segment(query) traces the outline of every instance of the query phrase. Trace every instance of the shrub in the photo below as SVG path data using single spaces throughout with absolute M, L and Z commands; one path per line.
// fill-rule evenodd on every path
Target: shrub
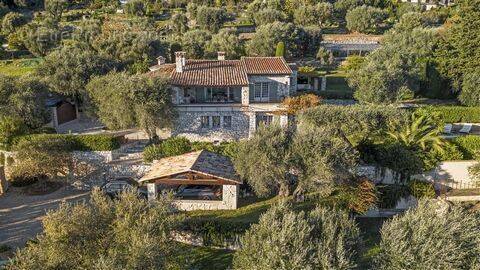
M 435 198 L 436 196 L 435 190 L 433 184 L 429 182 L 419 181 L 414 180 L 409 182 L 408 186 L 410 194 L 415 197 L 419 199 L 424 198 Z
M 13 187 L 23 187 L 31 185 L 37 183 L 39 179 L 38 177 L 25 176 L 17 174 L 13 176 L 9 181 Z
M 4 166 L 6 161 L 5 156 L 6 155 L 2 152 L 0 152 L 0 166 Z
M 328 91 L 321 91 L 319 92 L 319 96 L 324 99 L 341 99 L 352 100 L 354 99 L 353 95 L 353 91 L 351 92 L 343 91 L 330 91 L 326 90 Z
M 306 94 L 302 95 L 293 97 L 287 97 L 283 102 L 283 104 L 287 109 L 288 114 L 296 115 L 300 112 L 309 108 L 318 106 L 320 104 L 321 100 L 317 95 L 313 94 Z
M 144 16 L 146 13 L 146 9 L 143 1 L 137 0 L 133 0 L 135 1 L 130 1 L 125 4 L 125 13 L 129 15 L 138 16 Z
M 470 135 L 466 136 L 462 136 L 456 137 L 452 139 L 452 143 L 458 147 L 458 148 L 462 153 L 465 160 L 470 160 L 475 158 L 479 156 L 480 154 L 480 136 Z
M 379 199 L 377 204 L 379 208 L 394 208 L 399 200 L 404 197 L 407 197 L 410 193 L 408 187 L 404 185 L 379 185 L 378 187 L 377 185 L 378 197 Z
M 478 254 L 480 254 L 480 221 L 475 213 L 470 213 L 458 206 L 450 206 L 441 201 L 421 200 L 417 208 L 412 208 L 402 215 L 398 215 L 385 222 L 381 230 L 381 240 L 378 253 L 375 257 L 375 264 L 371 269 L 388 269 L 392 270 L 403 269 L 478 269 Z
M 428 107 L 423 107 L 418 110 L 420 110 L 430 114 L 434 114 L 438 116 L 444 123 L 459 123 L 463 122 L 472 123 L 480 123 L 480 107 L 474 107 L 452 106 L 426 106 Z
M 111 135 L 103 134 L 81 135 L 48 134 L 30 134 L 32 135 L 27 135 L 15 137 L 11 145 L 16 145 L 23 140 L 34 140 L 40 143 L 40 142 L 47 141 L 55 139 L 62 139 L 68 142 L 68 147 L 67 151 L 111 151 L 120 148 L 120 137 L 115 137 Z
M 193 151 L 205 150 L 229 157 L 231 158 L 235 156 L 237 152 L 237 142 L 223 142 L 219 145 L 215 145 L 211 142 L 191 142 L 187 139 L 183 137 L 172 137 L 158 144 L 149 145 L 145 148 L 143 153 L 143 157 L 146 162 L 151 162 L 162 158 L 167 157 L 178 155 Z
M 172 137 L 163 141 L 159 144 L 155 145 L 150 145 L 144 150 L 143 157 L 146 162 L 152 162 L 153 160 L 157 160 L 166 157 L 174 156 L 179 155 L 192 151 L 192 147 L 191 142 L 187 139 L 183 137 Z

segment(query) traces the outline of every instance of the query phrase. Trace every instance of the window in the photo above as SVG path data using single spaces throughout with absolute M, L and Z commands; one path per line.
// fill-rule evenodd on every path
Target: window
M 231 128 L 232 122 L 232 116 L 224 116 L 223 119 L 223 124 L 224 128 Z
M 254 100 L 257 101 L 268 101 L 269 93 L 269 83 L 267 82 L 262 82 L 260 83 L 255 83 L 254 86 Z
M 201 128 L 209 128 L 210 126 L 209 116 L 201 116 Z
M 212 116 L 212 127 L 215 128 L 219 128 L 220 126 L 220 116 Z

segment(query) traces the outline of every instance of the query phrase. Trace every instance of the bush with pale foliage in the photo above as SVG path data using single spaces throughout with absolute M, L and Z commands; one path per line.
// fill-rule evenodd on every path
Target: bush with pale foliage
M 430 201 L 420 201 L 417 208 L 409 210 L 403 215 L 397 216 L 384 224 L 381 230 L 381 241 L 375 263 L 376 269 L 460 269 L 480 269 L 480 219 L 477 214 L 469 212 L 458 206 L 451 206 L 447 202 L 434 200 Z
M 233 264 L 234 269 L 351 269 L 355 267 L 354 255 L 359 241 L 359 231 L 354 221 L 348 217 L 347 213 L 328 208 L 318 207 L 309 213 L 293 211 L 290 205 L 283 203 L 274 206 L 260 217 L 259 223 L 253 225 L 246 233 L 242 239 L 242 249 L 235 253 Z
M 150 204 L 146 201 L 138 198 L 134 193 L 124 193 L 119 200 L 112 200 L 101 194 L 99 190 L 94 190 L 88 203 L 72 204 L 62 204 L 58 210 L 49 213 L 43 221 L 44 231 L 35 242 L 32 242 L 17 252 L 12 265 L 6 267 L 10 270 L 47 269 L 165 269 L 175 263 L 171 259 L 176 249 L 175 243 L 170 237 L 171 231 L 176 224 L 176 217 L 169 213 L 169 205 L 167 201 L 158 201 L 154 204 Z

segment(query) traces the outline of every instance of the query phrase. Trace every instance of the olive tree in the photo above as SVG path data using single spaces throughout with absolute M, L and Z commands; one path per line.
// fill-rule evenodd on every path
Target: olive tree
M 196 21 L 198 25 L 199 25 L 201 29 L 216 32 L 222 27 L 227 18 L 227 15 L 225 9 L 205 6 L 201 6 L 197 8 L 196 15 Z
M 49 121 L 50 113 L 48 109 L 45 105 L 46 99 L 48 95 L 48 90 L 46 85 L 37 78 L 32 76 L 14 77 L 0 76 L 0 116 L 7 116 L 16 118 L 21 120 L 28 129 L 35 129 L 40 127 Z
M 420 201 L 418 207 L 408 210 L 405 214 L 396 216 L 385 222 L 381 230 L 381 240 L 375 262 L 375 269 L 478 269 L 479 265 L 480 243 L 480 220 L 477 214 L 468 212 L 460 206 L 449 205 L 446 201 L 435 200 L 431 201 Z
M 174 33 L 175 34 L 182 34 L 188 31 L 188 20 L 187 16 L 183 13 L 176 13 L 172 16 L 171 21 L 171 29 Z
M 426 68 L 428 64 L 426 60 L 433 56 L 433 52 L 438 38 L 438 31 L 427 28 L 419 27 L 410 28 L 400 24 L 399 26 L 392 29 L 385 35 L 382 47 L 373 52 L 367 56 L 361 66 L 353 72 L 348 73 L 348 83 L 355 91 L 354 97 L 362 103 L 393 103 L 412 96 L 420 91 L 422 83 L 428 81 L 429 78 L 426 73 Z M 425 59 L 420 62 L 419 59 Z
M 247 42 L 246 47 L 247 54 L 254 56 L 275 56 L 276 47 L 279 42 L 284 42 L 287 50 L 287 54 L 296 55 L 300 53 L 296 49 L 300 47 L 302 34 L 303 34 L 302 30 L 290 23 L 274 22 L 274 23 L 262 25 L 258 27 L 251 40 Z
M 318 128 L 313 125 L 309 126 L 304 125 L 297 130 L 293 138 L 290 148 L 290 159 L 291 165 L 294 169 L 298 178 L 294 195 L 301 195 L 307 191 L 330 190 L 334 186 L 340 184 L 344 184 L 353 177 L 351 171 L 357 166 L 358 158 L 358 153 L 345 138 L 337 135 L 327 127 Z
M 62 204 L 58 210 L 49 212 L 43 220 L 44 232 L 37 237 L 36 241 L 31 243 L 16 253 L 12 265 L 8 266 L 9 270 L 21 269 L 25 270 L 42 269 L 165 269 L 169 267 L 179 267 L 173 259 L 177 246 L 171 237 L 171 232 L 177 225 L 178 219 L 169 212 L 169 202 L 165 200 L 156 201 L 153 205 L 140 198 L 134 193 L 125 193 L 121 195 L 119 200 L 110 200 L 96 188 L 87 202 L 72 204 Z
M 45 0 L 44 4 L 45 6 L 45 10 L 48 14 L 50 16 L 56 21 L 59 22 L 63 13 L 68 6 L 68 4 L 66 0 Z
M 241 239 L 242 249 L 235 253 L 233 263 L 234 269 L 346 269 L 353 269 L 355 265 L 354 255 L 359 241 L 359 231 L 354 221 L 347 216 L 349 214 L 333 209 L 318 207 L 309 213 L 293 211 L 290 205 L 283 203 L 279 203 L 271 208 L 260 217 L 258 224 L 253 224 Z
M 286 15 L 281 11 L 274 9 L 268 8 L 266 9 L 262 9 L 257 12 L 253 15 L 254 21 L 257 26 L 272 23 L 276 21 L 285 21 L 286 19 Z
M 346 19 L 347 24 L 347 28 L 351 31 L 370 34 L 379 33 L 381 25 L 388 16 L 387 12 L 381 9 L 368 6 L 362 6 L 351 10 L 347 12 Z
M 87 94 L 85 88 L 91 77 L 105 74 L 115 67 L 115 62 L 110 59 L 98 54 L 85 44 L 73 44 L 75 45 L 64 46 L 54 51 L 45 57 L 45 59 L 37 69 L 37 73 L 43 78 L 53 91 L 69 96 L 79 98 L 83 100 L 87 100 Z
M 225 29 L 221 29 L 217 34 L 213 35 L 211 40 L 207 43 L 206 50 L 206 54 L 212 57 L 216 57 L 218 51 L 222 51 L 226 53 L 226 58 L 231 59 L 238 59 L 243 53 L 244 49 L 240 40 L 237 35 L 235 30 L 231 28 L 227 28 Z
M 25 16 L 20 13 L 14 12 L 8 12 L 3 18 L 1 28 L 2 32 L 4 35 L 8 35 L 16 31 L 18 28 L 27 23 L 27 20 Z
M 480 87 L 479 89 L 480 81 L 480 67 L 478 70 L 474 72 L 465 74 L 464 79 L 462 83 L 462 89 L 458 98 L 462 104 L 469 106 L 480 106 Z
M 333 4 L 326 2 L 321 2 L 315 5 L 303 5 L 297 8 L 294 13 L 294 20 L 296 24 L 305 25 L 315 25 L 322 26 L 328 20 L 332 18 L 333 12 Z
M 188 57 L 195 58 L 200 58 L 204 57 L 206 47 L 211 38 L 210 32 L 203 30 L 196 29 L 188 31 L 184 34 L 181 40 L 182 48 L 186 53 Z
M 174 116 L 174 110 L 171 104 L 171 95 L 166 79 L 157 77 L 151 78 L 141 75 L 129 75 L 123 72 L 112 72 L 107 75 L 93 78 L 86 86 L 89 95 L 92 100 L 93 110 L 104 124 L 111 129 L 122 129 L 138 127 L 144 130 L 151 139 L 156 138 L 156 132 L 157 128 L 166 128 L 171 126 Z
M 288 174 L 289 168 L 287 157 L 290 138 L 290 134 L 278 125 L 274 124 L 269 126 L 260 126 L 251 139 L 239 143 L 237 156 L 233 160 L 236 170 L 252 187 L 258 196 L 263 197 L 276 193 L 282 196 L 289 196 L 289 191 L 290 179 Z

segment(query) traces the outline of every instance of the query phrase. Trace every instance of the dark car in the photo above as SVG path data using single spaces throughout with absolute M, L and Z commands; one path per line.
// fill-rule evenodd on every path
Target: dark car
M 110 181 L 101 186 L 101 190 L 107 195 L 112 198 L 118 198 L 118 197 L 122 192 L 136 189 L 140 198 L 147 198 L 147 190 L 144 188 L 139 186 L 138 182 L 133 179 L 133 178 L 126 177 L 122 177 Z
M 211 200 L 215 199 L 220 198 L 222 191 L 218 186 L 198 185 L 183 185 L 179 187 L 175 193 L 176 198 L 194 199 Z

